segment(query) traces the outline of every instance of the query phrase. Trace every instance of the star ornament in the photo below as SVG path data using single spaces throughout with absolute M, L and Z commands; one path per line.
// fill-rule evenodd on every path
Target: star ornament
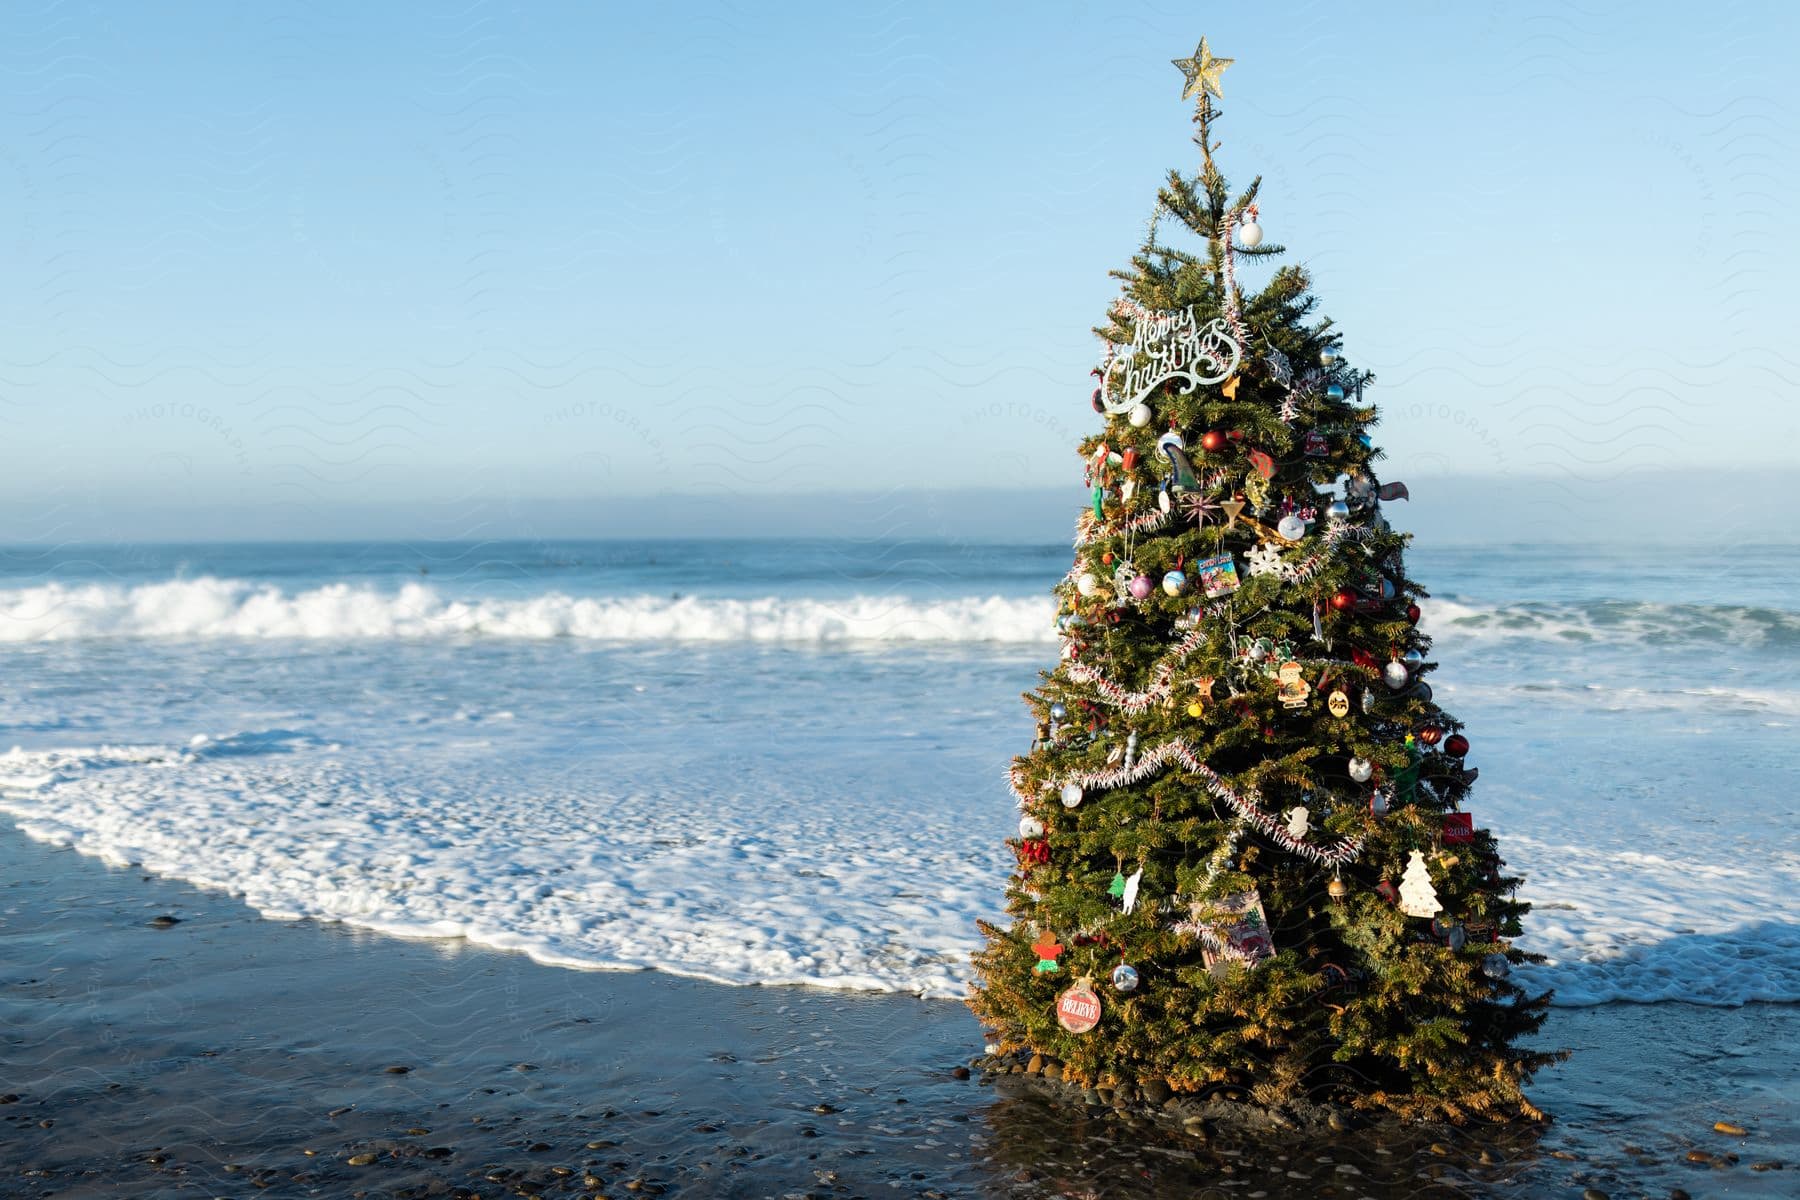
M 1186 81 L 1182 95 L 1184 99 L 1210 94 L 1222 99 L 1220 74 L 1236 60 L 1227 58 L 1216 58 L 1211 54 L 1207 40 L 1203 37 L 1193 57 L 1171 61 L 1183 72 Z

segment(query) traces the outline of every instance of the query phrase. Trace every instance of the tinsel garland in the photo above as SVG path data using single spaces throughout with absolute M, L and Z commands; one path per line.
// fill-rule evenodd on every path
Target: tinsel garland
M 1173 514 L 1152 510 L 1117 524 L 1099 521 L 1088 512 L 1083 512 L 1078 518 L 1074 545 L 1078 548 L 1087 546 L 1098 540 L 1120 533 L 1145 533 L 1159 530 L 1172 519 Z
M 1242 214 L 1242 210 L 1234 210 L 1226 215 L 1221 236 L 1223 275 L 1223 308 L 1225 318 L 1240 346 L 1249 346 L 1249 334 L 1242 321 L 1235 278 L 1233 244 L 1235 228 Z
M 1066 673 L 1074 682 L 1092 685 L 1107 702 L 1129 714 L 1136 715 L 1145 712 L 1154 704 L 1167 699 L 1173 692 L 1173 673 L 1187 657 L 1207 642 L 1208 633 L 1197 626 L 1159 661 L 1152 673 L 1153 683 L 1142 691 L 1129 691 L 1110 680 L 1099 669 L 1077 662 L 1070 664 Z
M 1085 789 L 1106 790 L 1141 782 L 1159 773 L 1172 760 L 1192 774 L 1200 777 L 1209 793 L 1232 808 L 1248 824 L 1283 849 L 1322 865 L 1335 867 L 1355 860 L 1360 855 L 1361 838 L 1347 838 L 1330 847 L 1321 847 L 1291 836 L 1282 822 L 1259 807 L 1254 798 L 1240 794 L 1201 761 L 1183 739 L 1176 738 L 1159 745 L 1141 757 L 1128 769 L 1121 766 L 1109 771 L 1074 772 L 1062 780 L 1048 784 L 1045 790 L 1053 792 L 1070 783 Z M 1017 765 L 1008 773 L 1011 790 L 1024 808 L 1032 802 L 1023 789 Z

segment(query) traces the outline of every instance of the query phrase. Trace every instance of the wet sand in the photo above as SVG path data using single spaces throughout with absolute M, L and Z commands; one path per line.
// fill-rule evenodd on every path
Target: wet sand
M 1034 1092 L 1024 1080 L 956 1077 L 981 1048 L 979 1027 L 959 1004 L 809 989 L 725 987 L 652 973 L 571 972 L 457 941 L 400 941 L 328 924 L 264 921 L 231 898 L 39 845 L 7 826 L 0 840 L 0 1197 L 328 1196 L 917 1196 L 1118 1197 L 1511 1196 L 1794 1196 L 1800 1180 L 1800 1006 L 1613 1005 L 1553 1012 L 1543 1041 L 1576 1049 L 1573 1061 L 1542 1076 L 1532 1096 L 1560 1118 L 1545 1134 L 1372 1129 L 1284 1144 L 1215 1129 L 1208 1135 Z M 1743 1136 L 1714 1131 L 1717 1120 L 1745 1127 Z

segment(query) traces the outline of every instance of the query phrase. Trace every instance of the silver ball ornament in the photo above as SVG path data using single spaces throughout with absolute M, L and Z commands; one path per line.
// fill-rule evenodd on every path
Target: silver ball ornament
M 1344 500 L 1335 500 L 1329 504 L 1326 511 L 1328 518 L 1334 521 L 1347 521 L 1350 514 L 1349 505 Z
M 1291 541 L 1297 541 L 1304 537 L 1306 530 L 1306 522 L 1297 515 L 1292 513 L 1282 516 L 1276 527 L 1279 535 Z
M 1495 952 L 1484 957 L 1482 961 L 1482 971 L 1489 977 L 1493 979 L 1505 979 L 1510 973 L 1511 965 L 1504 953 Z
M 1060 702 L 1052 703 L 1050 710 L 1051 717 L 1056 720 L 1061 720 L 1067 717 L 1067 706 Z
M 1402 661 L 1411 666 L 1416 666 L 1424 661 L 1422 653 L 1416 649 L 1408 649 L 1402 656 Z
M 1140 977 L 1138 972 L 1132 965 L 1121 963 L 1113 971 L 1111 975 L 1112 986 L 1121 993 L 1130 993 L 1136 991 L 1140 985 Z
M 1333 351 L 1329 349 L 1325 349 L 1320 352 L 1319 357 L 1319 362 L 1322 367 L 1328 368 L 1334 365 L 1338 360 L 1338 355 Z
M 1353 757 L 1348 761 L 1348 772 L 1351 779 L 1357 782 L 1367 782 L 1373 777 L 1373 765 L 1371 761 L 1365 758 Z
M 1397 691 L 1407 687 L 1410 680 L 1410 673 L 1404 663 L 1397 661 L 1391 661 L 1383 668 L 1382 677 L 1387 687 Z

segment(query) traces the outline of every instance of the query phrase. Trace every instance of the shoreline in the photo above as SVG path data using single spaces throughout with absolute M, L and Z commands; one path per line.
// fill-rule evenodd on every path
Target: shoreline
M 981 1051 L 979 1025 L 959 1002 L 812 987 L 728 986 L 647 971 L 567 970 L 461 941 L 390 938 L 339 924 L 264 919 L 235 899 L 33 841 L 8 824 L 0 835 L 0 1001 L 8 1035 L 0 1066 L 0 1194 L 27 1196 L 301 1195 L 428 1196 L 812 1195 L 1029 1196 L 1575 1195 L 1590 1187 L 1612 1195 L 1786 1195 L 1800 1150 L 1800 1098 L 1783 1092 L 1800 1072 L 1800 1006 L 1768 1004 L 1734 1009 L 1618 1004 L 1554 1010 L 1541 1042 L 1576 1049 L 1572 1062 L 1542 1074 L 1530 1094 L 1559 1120 L 1537 1139 L 1474 1129 L 1422 1147 L 1371 1129 L 1293 1144 L 1195 1137 L 1142 1118 L 1040 1093 L 1022 1079 L 956 1078 Z M 1715 1120 L 1745 1126 L 1742 1138 L 1713 1131 Z M 1738 1160 L 1687 1161 L 1690 1150 Z

